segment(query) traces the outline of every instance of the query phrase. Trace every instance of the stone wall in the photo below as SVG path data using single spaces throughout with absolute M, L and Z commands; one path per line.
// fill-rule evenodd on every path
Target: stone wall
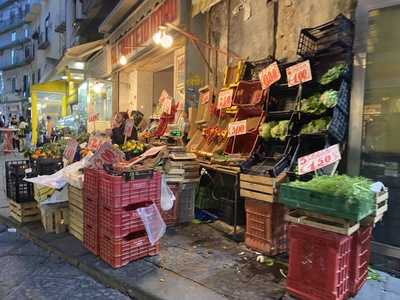
M 270 55 L 274 55 L 278 60 L 295 60 L 299 33 L 302 28 L 313 27 L 324 23 L 334 18 L 341 13 L 351 18 L 355 7 L 356 0 L 224 0 L 212 8 L 209 13 L 207 26 L 208 40 L 212 45 L 222 49 L 228 49 L 236 53 L 243 58 L 252 61 L 266 58 Z M 210 74 L 210 82 L 221 88 L 225 67 L 228 61 L 225 55 L 219 54 L 217 60 L 214 52 L 208 55 L 213 68 L 218 68 L 216 74 Z M 231 56 L 230 62 L 234 61 Z

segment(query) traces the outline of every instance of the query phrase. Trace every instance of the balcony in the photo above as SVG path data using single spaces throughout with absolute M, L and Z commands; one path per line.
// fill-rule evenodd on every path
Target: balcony
M 30 4 L 26 4 L 26 9 L 25 7 L 26 12 L 25 19 L 26 22 L 32 22 L 36 20 L 40 15 L 41 11 L 41 4 L 39 0 L 31 0 L 31 2 Z
M 48 35 L 46 33 L 42 32 L 43 33 L 39 33 L 38 45 L 38 49 L 45 50 L 43 49 L 47 49 L 50 45 L 50 43 L 48 39 Z
M 21 10 L 20 13 L 18 13 L 11 18 L 0 20 L 0 34 L 5 32 L 10 31 L 21 26 L 25 23 L 24 18 L 24 11 Z
M 66 20 L 65 11 L 58 13 L 56 20 L 55 21 L 55 27 L 54 31 L 58 33 L 64 33 L 66 30 Z
M 30 53 L 24 53 L 21 55 L 16 56 L 15 60 L 13 63 L 4 61 L 0 64 L 0 69 L 1 71 L 5 71 L 17 68 L 29 64 L 33 61 L 34 57 L 32 51 L 28 52 Z
M 0 46 L 0 51 L 2 51 L 10 48 L 17 47 L 29 42 L 32 39 L 28 38 L 19 38 L 21 39 L 17 39 L 17 40 L 4 45 Z

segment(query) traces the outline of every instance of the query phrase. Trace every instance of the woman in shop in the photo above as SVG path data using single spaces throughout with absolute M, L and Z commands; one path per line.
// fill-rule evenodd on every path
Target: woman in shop
M 138 133 L 140 129 L 140 125 L 142 125 L 143 117 L 144 115 L 138 111 L 134 111 L 130 113 L 122 112 L 117 113 L 113 119 L 112 132 L 111 139 L 112 137 L 112 143 L 120 145 L 124 144 L 125 140 L 124 131 L 126 122 L 130 117 L 134 120 L 134 124 L 131 135 L 126 140 L 138 140 Z
M 25 120 L 23 116 L 20 116 L 19 121 L 18 129 L 19 129 L 18 133 L 19 143 L 19 151 L 21 151 L 24 149 L 25 145 L 25 141 L 28 129 L 28 124 Z

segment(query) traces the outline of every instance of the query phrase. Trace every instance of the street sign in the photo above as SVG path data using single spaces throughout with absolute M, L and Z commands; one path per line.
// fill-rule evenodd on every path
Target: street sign
M 231 107 L 232 103 L 233 93 L 233 89 L 229 89 L 221 91 L 220 91 L 218 96 L 217 107 L 218 110 L 225 108 Z
M 310 64 L 309 60 L 302 62 L 290 67 L 286 69 L 288 84 L 289 87 L 297 85 L 312 80 L 312 76 Z
M 280 80 L 281 79 L 281 75 L 277 62 L 274 62 L 268 66 L 259 73 L 259 77 L 262 87 L 263 90 L 268 88 L 274 83 Z
M 298 171 L 299 175 L 301 175 L 318 170 L 327 166 L 333 164 L 341 159 L 341 156 L 339 148 L 339 143 L 334 145 L 327 148 L 299 158 L 298 161 Z
M 246 120 L 242 120 L 240 121 L 232 122 L 228 124 L 228 137 L 229 137 L 246 134 L 247 132 L 247 124 Z
M 69 139 L 66 147 L 63 153 L 64 158 L 69 162 L 73 162 L 75 155 L 76 152 L 78 147 L 78 142 L 74 139 Z

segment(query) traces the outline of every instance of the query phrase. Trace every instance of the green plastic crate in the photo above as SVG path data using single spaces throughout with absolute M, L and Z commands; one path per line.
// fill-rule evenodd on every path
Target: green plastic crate
M 280 186 L 279 197 L 279 202 L 289 207 L 302 209 L 334 217 L 340 218 L 357 222 L 372 214 L 375 210 L 375 200 L 372 194 L 370 199 L 372 200 L 349 204 L 342 198 L 336 197 L 323 193 L 291 186 L 288 184 L 283 184 Z

